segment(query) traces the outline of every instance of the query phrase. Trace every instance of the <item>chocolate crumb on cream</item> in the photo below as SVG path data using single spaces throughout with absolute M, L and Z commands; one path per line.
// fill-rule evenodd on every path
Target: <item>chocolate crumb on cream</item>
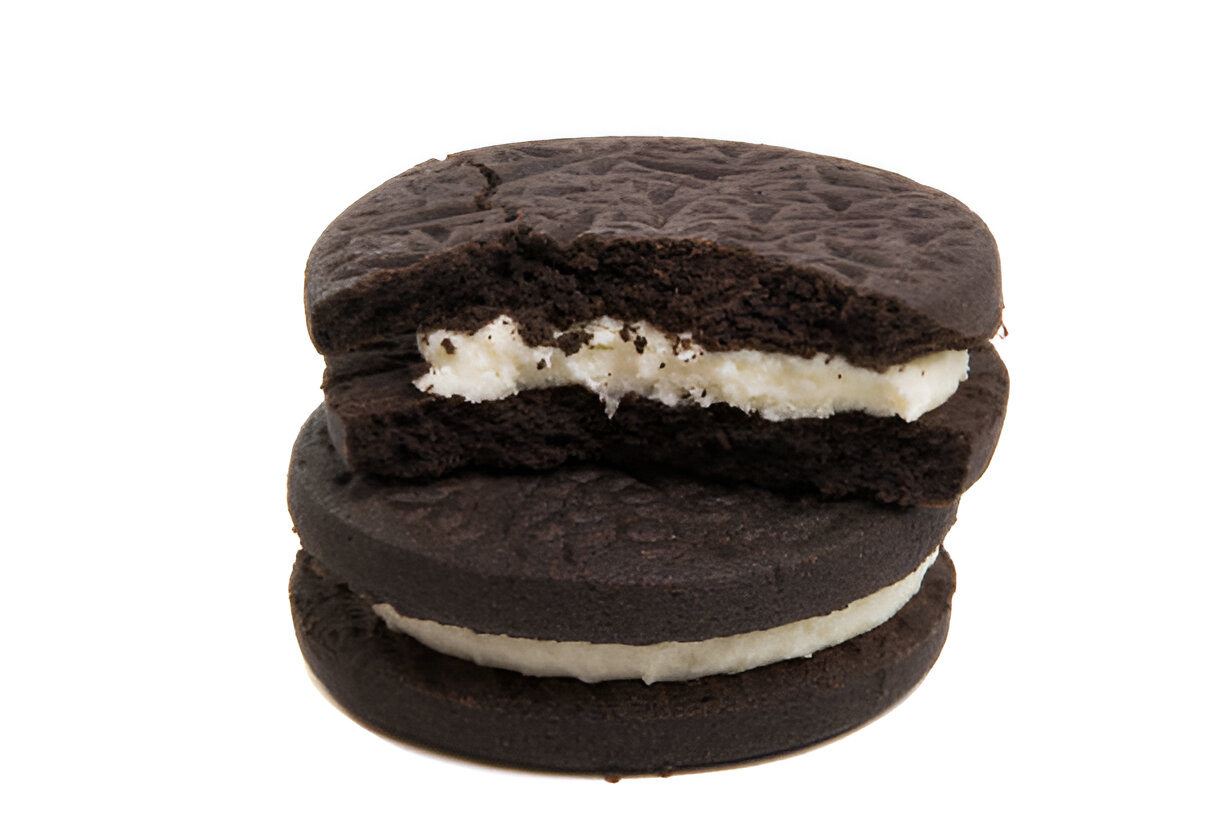
M 967 351 L 942 351 L 879 371 L 856 367 L 839 357 L 817 354 L 807 358 L 748 350 L 707 352 L 687 334 L 673 335 L 658 330 L 646 322 L 624 323 L 604 317 L 581 326 L 585 341 L 571 353 L 558 346 L 528 346 L 511 318 L 502 315 L 471 334 L 442 330 L 419 335 L 418 348 L 430 369 L 413 383 L 418 389 L 439 396 L 460 396 L 470 402 L 496 401 L 532 389 L 576 384 L 598 394 L 611 418 L 623 397 L 632 394 L 668 405 L 695 404 L 706 407 L 720 402 L 771 421 L 809 417 L 825 418 L 841 411 L 861 411 L 880 417 L 898 416 L 909 423 L 945 402 L 968 375 Z M 566 333 L 557 331 L 553 337 L 559 341 Z

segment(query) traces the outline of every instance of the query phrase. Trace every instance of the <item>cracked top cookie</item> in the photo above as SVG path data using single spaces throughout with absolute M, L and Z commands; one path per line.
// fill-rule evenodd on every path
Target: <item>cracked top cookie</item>
M 747 349 L 842 356 L 855 365 L 880 369 L 935 351 L 964 349 L 989 339 L 1001 325 L 1000 264 L 994 240 L 982 220 L 955 199 L 898 175 L 834 158 L 769 146 L 678 138 L 592 138 L 516 144 L 469 151 L 419 165 L 380 186 L 346 210 L 320 237 L 307 264 L 308 323 L 314 343 L 324 355 L 392 346 L 422 330 L 475 330 L 503 314 L 516 320 L 525 342 L 538 345 L 599 317 L 648 322 L 664 332 L 687 333 L 707 351 Z

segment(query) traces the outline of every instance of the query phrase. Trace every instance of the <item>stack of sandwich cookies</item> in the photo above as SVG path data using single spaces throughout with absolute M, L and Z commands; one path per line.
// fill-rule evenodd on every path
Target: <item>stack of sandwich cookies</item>
M 394 737 L 465 756 L 518 766 L 598 773 L 648 773 L 745 761 L 817 743 L 870 720 L 910 690 L 933 664 L 946 635 L 954 574 L 941 545 L 961 494 L 988 464 L 1006 407 L 1007 375 L 988 341 L 999 325 L 998 257 L 986 226 L 956 200 L 897 176 L 839 160 L 769 147 L 678 139 L 584 139 L 489 148 L 418 166 L 355 203 L 322 235 L 307 266 L 307 306 L 311 336 L 327 360 L 324 403 L 300 434 L 290 471 L 290 506 L 303 545 L 290 588 L 300 643 L 313 672 L 353 716 Z

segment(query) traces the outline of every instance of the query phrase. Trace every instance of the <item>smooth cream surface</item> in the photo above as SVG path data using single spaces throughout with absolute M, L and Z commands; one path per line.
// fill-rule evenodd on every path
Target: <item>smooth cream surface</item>
M 506 398 L 528 389 L 579 384 L 600 396 L 611 418 L 624 395 L 632 393 L 669 405 L 725 403 L 771 421 L 830 416 L 838 412 L 859 411 L 882 417 L 897 415 L 910 422 L 945 402 L 969 373 L 968 351 L 940 351 L 878 372 L 852 365 L 842 358 L 818 354 L 810 358 L 752 350 L 706 351 L 687 334 L 673 336 L 644 322 L 629 324 L 605 316 L 578 328 L 591 335 L 587 343 L 570 356 L 557 346 L 531 346 L 525 343 L 514 320 L 504 314 L 472 334 L 440 330 L 418 336 L 419 350 L 431 368 L 414 382 L 421 391 L 442 396 L 460 396 L 474 403 Z
M 375 604 L 372 609 L 392 630 L 409 635 L 432 649 L 482 665 L 513 670 L 527 675 L 573 677 L 589 683 L 620 679 L 639 679 L 647 683 L 686 680 L 705 676 L 736 673 L 793 658 L 803 657 L 843 642 L 879 626 L 893 616 L 918 592 L 925 574 L 938 556 L 938 548 L 905 578 L 834 612 L 769 629 L 699 641 L 667 642 L 645 645 L 539 640 L 476 632 L 470 629 L 401 616 L 389 603 Z

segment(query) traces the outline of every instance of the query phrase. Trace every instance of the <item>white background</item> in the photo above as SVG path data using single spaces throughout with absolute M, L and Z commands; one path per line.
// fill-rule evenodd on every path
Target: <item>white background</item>
M 0 23 L 4 462 L 0 821 L 7 825 L 82 824 L 517 825 L 730 824 L 792 815 L 808 824 L 1220 824 L 1220 686 L 1221 304 L 1221 62 L 1211 4 L 653 3 L 272 4 L 8 3 Z M 987 219 L 1003 254 L 1008 339 L 997 344 L 1014 378 L 1008 421 L 992 469 L 966 497 L 948 544 L 961 576 L 949 642 L 934 672 L 907 702 L 871 726 L 816 751 L 748 768 L 618 783 L 495 770 L 393 745 L 347 720 L 309 682 L 292 634 L 285 588 L 296 545 L 284 504 L 284 471 L 297 427 L 319 401 L 322 361 L 308 344 L 302 314 L 302 266 L 316 235 L 351 201 L 402 169 L 449 152 L 508 141 L 605 134 L 689 135 L 785 145 L 887 168 L 952 193 Z

